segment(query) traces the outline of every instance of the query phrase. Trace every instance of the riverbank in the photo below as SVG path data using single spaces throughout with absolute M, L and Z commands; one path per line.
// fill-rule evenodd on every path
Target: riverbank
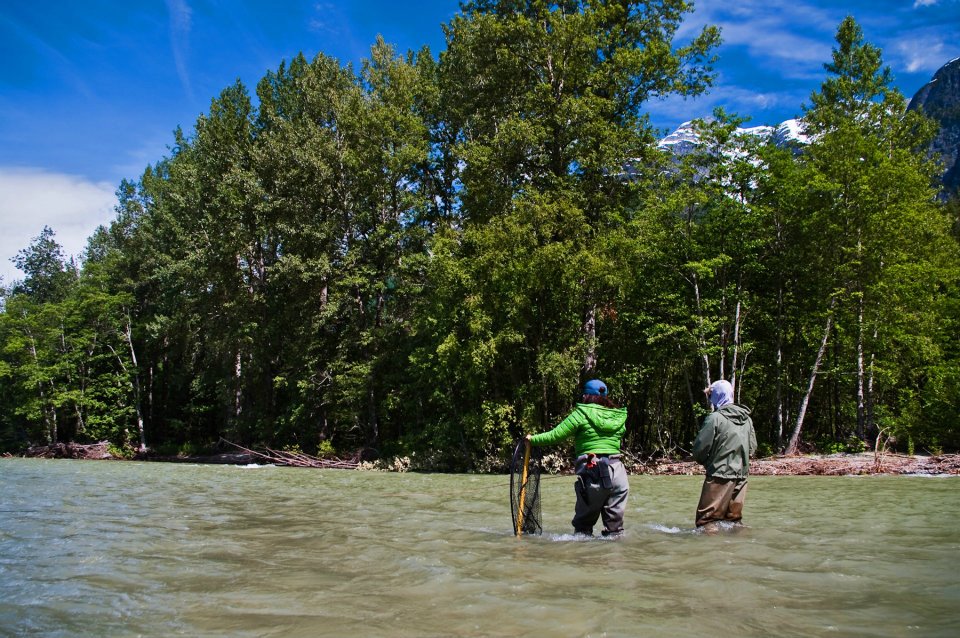
M 906 455 L 893 453 L 877 454 L 868 452 L 857 454 L 779 456 L 751 459 L 750 474 L 754 476 L 788 476 L 811 475 L 838 476 L 883 474 L 896 475 L 960 475 L 960 454 L 922 455 Z M 332 468 L 395 472 L 430 471 L 430 467 L 424 467 L 406 457 L 391 458 L 374 461 L 361 461 L 359 454 L 350 459 L 322 459 L 298 453 L 280 452 L 259 453 L 242 447 L 241 451 L 208 455 L 186 456 L 159 456 L 147 455 L 138 459 L 153 462 L 244 465 L 251 464 L 270 464 L 320 468 Z M 626 454 L 624 460 L 629 473 L 636 475 L 703 475 L 703 467 L 691 460 L 672 460 L 658 459 L 643 461 Z M 91 445 L 61 444 L 28 450 L 24 456 L 32 457 L 110 460 L 120 460 L 110 454 L 106 441 Z M 560 455 L 552 454 L 544 459 L 545 468 L 552 473 L 570 473 L 569 460 Z M 497 463 L 490 462 L 490 471 L 480 473 L 498 473 Z
M 915 455 L 861 453 L 856 454 L 805 455 L 787 457 L 777 456 L 750 460 L 750 474 L 754 476 L 783 475 L 787 476 L 808 475 L 828 475 L 838 476 L 876 474 L 905 475 L 960 475 L 960 454 L 935 455 L 931 456 Z M 631 473 L 662 475 L 690 475 L 703 474 L 703 467 L 692 461 L 661 461 L 633 467 Z

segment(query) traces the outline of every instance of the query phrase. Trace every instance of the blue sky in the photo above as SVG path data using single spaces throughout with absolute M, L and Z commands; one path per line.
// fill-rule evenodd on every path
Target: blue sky
M 441 26 L 460 9 L 455 0 L 329 2 L 313 0 L 125 0 L 52 1 L 4 0 L 0 6 L 0 149 L 0 275 L 7 284 L 21 275 L 8 260 L 40 233 L 44 225 L 51 226 L 68 254 L 79 254 L 95 227 L 112 219 L 113 195 L 121 179 L 137 179 L 147 165 L 166 156 L 176 126 L 190 132 L 198 116 L 209 109 L 210 100 L 239 77 L 251 90 L 264 73 L 302 51 L 309 58 L 320 52 L 357 65 L 379 33 L 402 52 L 428 44 L 436 54 L 445 46 Z M 960 56 L 960 0 L 697 0 L 679 35 L 689 38 L 705 24 L 720 25 L 723 35 L 716 86 L 705 98 L 650 103 L 649 110 L 656 126 L 669 130 L 689 119 L 708 115 L 715 106 L 752 118 L 751 125 L 776 123 L 796 116 L 823 79 L 837 25 L 847 15 L 853 15 L 862 25 L 867 40 L 882 49 L 897 86 L 909 98 L 945 63 Z

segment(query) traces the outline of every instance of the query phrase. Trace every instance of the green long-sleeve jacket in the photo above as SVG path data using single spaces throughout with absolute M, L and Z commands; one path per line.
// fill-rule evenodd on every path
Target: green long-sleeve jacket
M 755 453 L 757 445 L 755 433 L 749 409 L 735 404 L 728 404 L 705 416 L 700 430 L 694 443 L 692 452 L 694 459 L 705 467 L 707 477 L 715 477 L 729 479 L 747 477 L 749 470 L 749 457 Z
M 553 445 L 573 436 L 577 456 L 589 453 L 598 454 L 620 454 L 620 443 L 626 429 L 627 410 L 623 408 L 608 408 L 600 405 L 578 403 L 575 408 L 567 417 L 551 430 L 532 436 L 530 441 L 533 446 Z

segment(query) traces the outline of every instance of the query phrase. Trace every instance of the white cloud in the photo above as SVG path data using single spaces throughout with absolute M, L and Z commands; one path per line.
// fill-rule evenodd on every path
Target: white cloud
M 814 3 L 801 0 L 743 0 L 733 3 L 723 0 L 701 0 L 694 3 L 695 8 L 692 20 L 685 21 L 679 33 L 688 37 L 700 29 L 702 24 L 712 24 L 720 27 L 724 45 L 731 46 L 746 46 L 757 59 L 769 60 L 781 60 L 794 63 L 819 66 L 824 61 L 829 59 L 831 38 L 840 19 L 834 13 Z
M 115 186 L 105 182 L 95 183 L 81 177 L 35 169 L 0 167 L 0 226 L 5 230 L 0 237 L 0 274 L 5 285 L 23 276 L 10 261 L 20 250 L 26 248 L 45 226 L 52 228 L 66 255 L 79 256 L 85 248 L 87 239 L 99 225 L 108 223 L 113 219 L 116 201 Z
M 949 57 L 942 41 L 916 40 L 898 42 L 895 48 L 896 56 L 900 58 L 899 66 L 901 66 L 911 73 L 922 71 L 934 72 L 942 66 Z
M 913 7 L 915 8 L 933 6 L 937 5 L 939 0 L 915 0 Z
M 193 102 L 193 93 L 187 66 L 187 58 L 189 47 L 189 39 L 192 23 L 192 11 L 186 0 L 166 0 L 169 15 L 171 43 L 175 66 L 182 85 L 188 98 Z
M 785 76 L 806 74 L 810 69 L 821 70 L 823 62 L 830 59 L 831 45 L 822 39 L 811 38 L 791 30 L 795 27 L 783 24 L 776 20 L 767 19 L 738 24 L 730 24 L 723 27 L 724 42 L 729 45 L 740 45 L 748 47 L 754 57 L 768 64 L 774 61 L 780 65 Z
M 314 5 L 314 10 L 315 14 L 308 22 L 308 26 L 311 31 L 337 35 L 341 30 L 337 23 L 342 23 L 342 17 L 336 6 L 332 3 L 324 2 L 319 2 Z

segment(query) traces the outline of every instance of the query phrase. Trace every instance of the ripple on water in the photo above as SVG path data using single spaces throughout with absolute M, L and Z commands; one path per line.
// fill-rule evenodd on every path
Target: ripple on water
M 718 633 L 743 635 L 952 636 L 960 620 L 960 589 L 952 565 L 960 540 L 953 518 L 960 501 L 955 482 L 908 478 L 752 477 L 746 511 L 747 529 L 704 536 L 691 527 L 701 477 L 632 477 L 625 536 L 617 540 L 569 534 L 574 495 L 567 480 L 543 482 L 543 536 L 513 537 L 504 477 L 362 473 L 346 471 L 131 463 L 0 461 L 0 627 L 14 635 L 86 636 L 94 626 L 101 635 L 306 636 L 539 636 L 543 635 L 678 636 Z

